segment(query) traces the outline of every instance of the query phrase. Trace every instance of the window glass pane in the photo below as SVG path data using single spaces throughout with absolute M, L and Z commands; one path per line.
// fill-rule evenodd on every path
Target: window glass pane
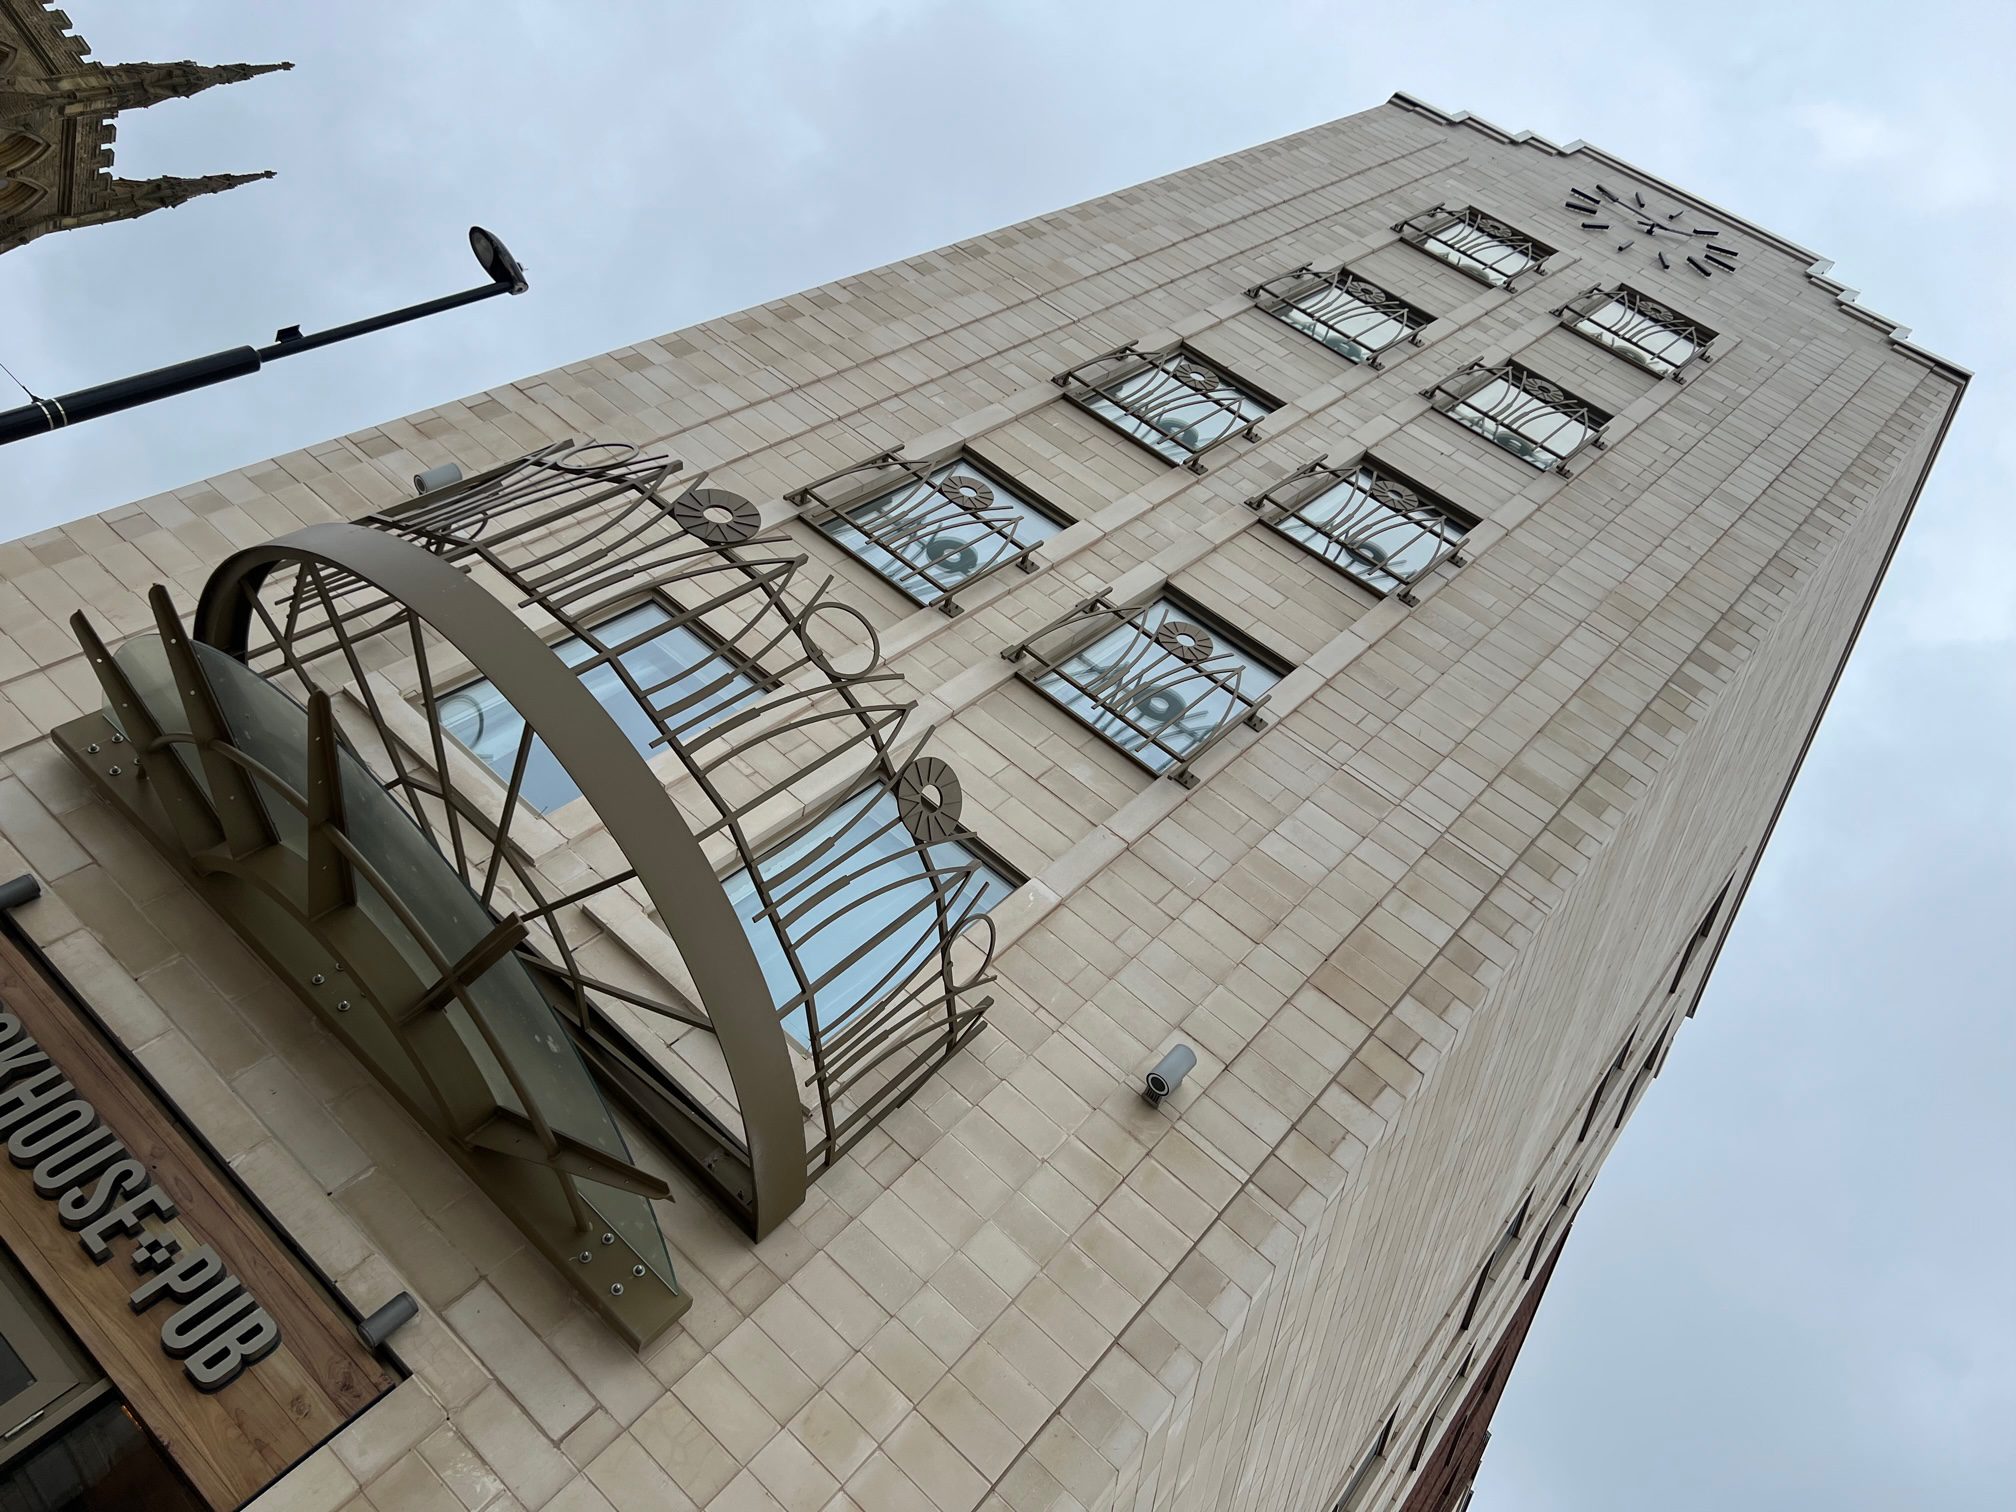
M 1355 297 L 1338 284 L 1330 284 L 1296 296 L 1271 312 L 1279 319 L 1352 360 L 1362 362 L 1408 336 L 1410 327 L 1402 320 Z
M 915 480 L 821 522 L 824 532 L 920 603 L 932 602 L 1005 560 L 1058 533 L 1062 526 L 992 474 L 983 474 L 967 459 L 957 458 L 929 474 L 935 489 Z M 963 502 L 969 495 L 984 517 Z
M 758 865 L 767 888 L 787 890 L 789 902 L 779 900 L 807 980 L 813 982 L 823 1036 L 860 1010 L 881 1001 L 932 959 L 939 943 L 938 917 L 930 902 L 933 885 L 915 841 L 900 822 L 895 795 L 873 785 L 853 796 L 818 823 L 763 857 Z M 775 1003 L 787 1003 L 803 991 L 773 922 L 759 915 L 763 905 L 748 867 L 724 879 L 723 888 L 741 920 Z M 929 846 L 931 863 L 938 868 L 978 867 L 953 906 L 984 914 L 1014 890 L 1015 882 L 956 839 Z M 783 1016 L 785 1029 L 802 1044 L 810 1043 L 807 1016 L 801 1005 Z M 852 963 L 846 958 L 898 920 L 902 925 Z M 803 884 L 812 872 L 822 873 L 809 887 Z
M 1245 706 L 1223 684 L 1236 669 L 1238 691 L 1247 700 L 1255 700 L 1280 678 L 1212 625 L 1202 626 L 1213 637 L 1209 671 L 1182 659 L 1153 638 L 1156 630 L 1170 621 L 1198 624 L 1199 616 L 1162 597 L 1143 609 L 1140 628 L 1125 623 L 1102 635 L 1035 680 L 1036 686 L 1091 728 L 1159 774 L 1184 759 L 1228 720 L 1245 716 Z
M 760 687 L 692 630 L 682 627 L 664 630 L 619 657 L 657 708 L 668 709 L 675 733 L 688 740 L 762 695 Z M 508 783 L 525 723 L 488 678 L 463 685 L 439 700 L 441 727 Z M 659 734 L 656 720 L 627 690 L 615 667 L 605 662 L 584 673 L 581 680 L 636 748 L 648 758 L 664 747 L 651 744 Z M 520 792 L 540 812 L 550 811 L 579 796 L 578 786 L 541 740 L 533 740 Z M 650 601 L 594 627 L 607 644 L 620 644 L 671 620 L 667 608 Z M 572 636 L 552 648 L 565 663 L 575 666 L 595 656 L 593 646 Z
M 1386 593 L 1416 578 L 1465 533 L 1465 526 L 1409 490 L 1398 490 L 1367 465 L 1302 504 L 1276 522 L 1274 527 L 1317 555 Z
M 1596 429 L 1530 393 L 1512 380 L 1497 376 L 1450 408 L 1449 413 L 1463 424 L 1543 471 L 1566 459 L 1596 434 Z
M 0 1472 L 0 1507 L 12 1512 L 203 1512 L 204 1507 L 160 1448 L 141 1430 L 129 1409 L 115 1399 L 91 1411 Z
M 1578 322 L 1575 328 L 1596 341 L 1664 375 L 1676 370 L 1694 355 L 1697 347 L 1687 336 L 1613 298 Z
M 1533 260 L 1526 251 L 1481 228 L 1466 217 L 1460 217 L 1427 233 L 1420 243 L 1424 249 L 1448 262 L 1471 271 L 1493 285 L 1502 285 L 1533 264 Z
M 0 1337 L 0 1411 L 4 1411 L 4 1404 L 35 1383 L 35 1376 L 4 1337 Z M 0 1422 L 0 1432 L 13 1425 L 9 1423 Z
M 1162 367 L 1150 367 L 1082 396 L 1081 403 L 1172 461 L 1181 463 L 1266 416 L 1270 406 L 1221 378 L 1214 387 L 1202 390 Z M 1185 361 L 1186 370 L 1195 366 Z

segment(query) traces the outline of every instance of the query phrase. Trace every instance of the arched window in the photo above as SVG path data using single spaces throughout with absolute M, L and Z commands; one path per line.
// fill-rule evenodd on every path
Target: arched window
M 0 174 L 11 174 L 39 158 L 49 150 L 49 143 L 27 132 L 16 130 L 0 136 Z

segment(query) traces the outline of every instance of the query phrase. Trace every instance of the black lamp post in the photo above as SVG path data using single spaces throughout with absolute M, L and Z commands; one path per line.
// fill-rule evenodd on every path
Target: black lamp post
M 0 414 L 0 445 L 255 372 L 266 362 L 338 342 L 503 294 L 521 294 L 529 287 L 522 268 L 499 239 L 481 227 L 469 229 L 471 249 L 491 281 L 477 287 L 304 336 L 297 325 L 280 331 L 272 344 L 263 347 L 241 346 L 52 398 L 40 399 Z

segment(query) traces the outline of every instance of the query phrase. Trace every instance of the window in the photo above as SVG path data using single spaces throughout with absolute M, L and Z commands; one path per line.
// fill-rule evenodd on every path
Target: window
M 1578 1173 L 1571 1176 L 1554 1211 L 1546 1222 L 1532 1247 L 1521 1279 L 1529 1280 L 1533 1277 L 1550 1243 L 1570 1219 L 1579 1177 Z
M 934 464 L 887 454 L 819 481 L 790 496 L 819 530 L 917 602 L 958 613 L 952 595 L 1011 563 L 1033 568 L 1029 553 L 1066 524 L 967 453 L 960 453 Z
M 616 722 L 635 748 L 648 757 L 660 736 L 651 708 L 665 714 L 679 738 L 689 740 L 759 697 L 765 689 L 750 669 L 738 666 L 683 621 L 666 603 L 653 599 L 597 623 L 591 632 L 603 649 L 578 636 L 561 641 L 552 649 L 569 666 L 580 668 L 583 683 Z M 488 678 L 462 685 L 439 699 L 439 725 L 508 784 L 517 775 L 519 796 L 543 813 L 580 796 L 573 779 L 536 736 L 526 745 L 526 724 Z M 625 672 L 636 685 L 635 694 L 625 680 Z
M 1387 1449 L 1396 1419 L 1390 1415 L 1370 1447 L 1355 1468 L 1333 1507 L 1332 1512 L 1351 1512 L 1357 1505 L 1384 1461 Z
M 1259 710 L 1283 669 L 1221 625 L 1165 591 L 1133 606 L 1115 606 L 1102 593 L 1004 653 L 1014 662 L 1028 658 L 1021 675 L 1046 696 L 1152 772 L 1192 785 L 1189 766 L 1239 720 L 1259 729 Z
M 1699 949 L 1709 938 L 1733 883 L 1732 877 L 1717 894 L 1696 930 L 1683 948 L 1667 991 L 1669 996 L 1677 992 Z
M 1437 496 L 1368 457 L 1334 468 L 1318 458 L 1249 503 L 1273 529 L 1373 590 L 1413 603 L 1410 587 L 1443 561 L 1458 560 L 1459 546 L 1476 521 Z
M 1254 424 L 1279 405 L 1225 376 L 1181 344 L 1146 354 L 1129 345 L 1072 369 L 1055 380 L 1074 402 L 1168 461 L 1202 471 L 1201 454 L 1236 436 L 1257 439 Z
M 1490 1285 L 1500 1273 L 1506 1261 L 1515 1250 L 1531 1205 L 1530 1192 L 1515 1216 L 1490 1253 L 1478 1277 L 1459 1326 L 1459 1331 L 1467 1330 L 1472 1324 Z
M 1716 333 L 1624 285 L 1611 289 L 1595 288 L 1567 304 L 1559 313 L 1570 330 L 1662 377 L 1674 376 L 1697 356 L 1703 358 Z
M 1492 367 L 1471 367 L 1428 391 L 1439 409 L 1469 429 L 1540 470 L 1555 469 L 1566 472 L 1566 461 L 1587 445 L 1602 450 L 1601 432 L 1613 417 L 1512 361 Z
M 1281 278 L 1260 284 L 1247 291 L 1267 313 L 1354 362 L 1379 366 L 1378 354 L 1403 341 L 1411 341 L 1433 317 L 1342 267 L 1323 274 L 1306 265 Z
M 1403 239 L 1487 285 L 1511 289 L 1517 275 L 1529 269 L 1537 269 L 1555 249 L 1470 206 L 1454 211 L 1438 206 L 1394 225 Z
M 1655 1074 L 1662 1057 L 1668 1035 L 1662 1035 L 1660 1042 L 1655 1045 L 1635 1074 L 1620 1105 L 1612 1128 L 1619 1129 L 1632 1110 L 1645 1085 Z
M 1613 1062 L 1603 1074 L 1592 1096 L 1590 1104 L 1577 1137 L 1577 1144 L 1585 1142 L 1609 1090 L 1617 1077 L 1621 1075 L 1635 1039 L 1635 1030 L 1621 1046 Z
M 1446 1419 L 1450 1411 L 1461 1396 L 1474 1360 L 1474 1348 L 1466 1352 L 1460 1364 L 1432 1405 L 1422 1425 L 1408 1468 L 1410 1474 L 1418 1469 L 1430 1445 L 1434 1432 Z
M 887 1007 L 905 982 L 938 960 L 940 899 L 961 912 L 984 915 L 1018 886 L 1005 869 L 982 855 L 968 834 L 948 824 L 945 839 L 919 840 L 906 822 L 898 791 L 876 785 L 859 791 L 765 856 L 755 865 L 770 899 L 767 911 L 750 868 L 739 869 L 722 884 L 743 925 L 787 1031 L 802 1045 L 814 1043 L 806 1002 L 816 999 L 821 1043 L 828 1057 L 847 1050 L 841 1027 L 868 1007 Z M 786 916 L 794 949 L 788 953 L 772 916 Z

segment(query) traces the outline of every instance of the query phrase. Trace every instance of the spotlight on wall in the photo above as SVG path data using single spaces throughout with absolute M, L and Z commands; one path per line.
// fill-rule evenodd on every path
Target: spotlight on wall
M 1179 1043 L 1174 1046 L 1146 1073 L 1143 1097 L 1152 1106 L 1158 1105 L 1180 1085 L 1187 1073 L 1195 1067 L 1197 1060 L 1196 1052 L 1186 1044 Z
M 463 474 L 460 466 L 450 461 L 420 472 L 413 476 L 414 491 L 416 495 L 422 495 L 461 481 Z

